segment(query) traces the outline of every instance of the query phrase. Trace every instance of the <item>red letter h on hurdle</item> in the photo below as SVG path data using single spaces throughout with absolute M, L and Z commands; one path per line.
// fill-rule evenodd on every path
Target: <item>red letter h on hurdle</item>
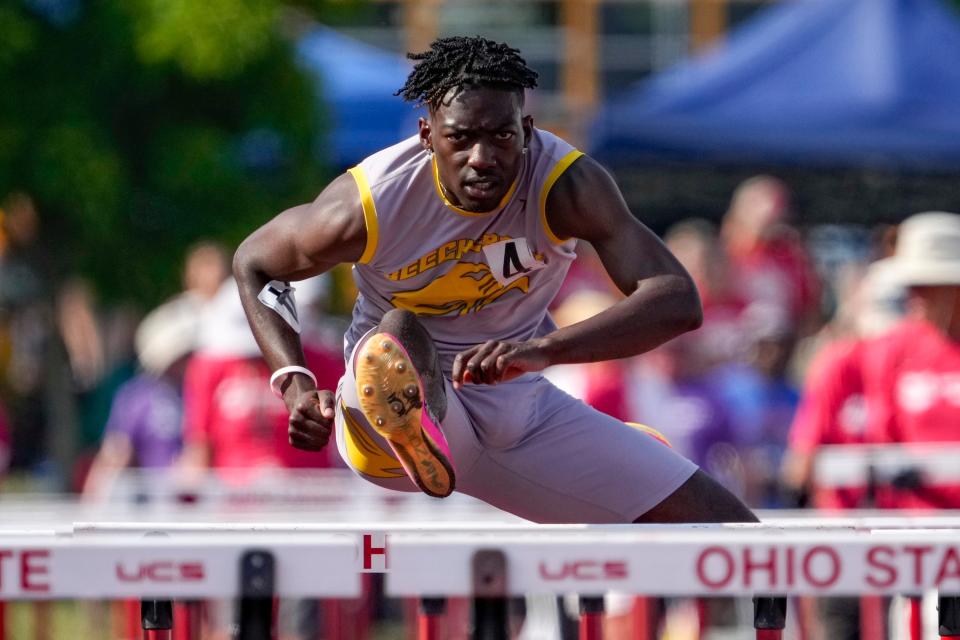
M 387 538 L 385 533 L 374 534 L 366 533 L 362 537 L 362 571 L 366 573 L 386 573 L 388 567 L 387 554 Z M 380 556 L 376 559 L 375 563 L 375 556 Z

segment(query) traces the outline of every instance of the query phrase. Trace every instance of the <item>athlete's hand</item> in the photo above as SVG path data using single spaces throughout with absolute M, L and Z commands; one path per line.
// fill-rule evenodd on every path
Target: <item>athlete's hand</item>
M 454 360 L 452 372 L 452 381 L 455 389 L 467 383 L 482 384 L 494 384 L 515 378 L 526 372 L 539 371 L 549 366 L 550 360 L 547 354 L 545 342 L 541 339 L 522 342 L 488 341 L 459 353 Z
M 313 389 L 302 391 L 298 389 L 287 391 L 284 398 L 290 412 L 288 434 L 290 444 L 296 448 L 309 451 L 320 451 L 327 445 L 333 427 L 335 412 L 334 394 L 330 391 Z

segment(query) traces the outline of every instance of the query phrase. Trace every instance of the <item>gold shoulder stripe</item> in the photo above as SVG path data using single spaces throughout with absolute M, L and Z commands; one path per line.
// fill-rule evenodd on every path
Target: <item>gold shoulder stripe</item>
M 632 422 L 625 422 L 626 425 L 639 431 L 644 432 L 671 448 L 673 448 L 672 444 L 661 432 L 654 428 L 643 424 Z
M 548 223 L 546 215 L 546 202 L 550 191 L 557 180 L 572 163 L 584 154 L 580 151 L 575 149 L 571 151 L 558 161 L 549 174 L 542 188 L 540 196 L 540 220 L 548 238 L 555 244 L 559 244 L 567 240 L 560 238 L 553 232 Z
M 374 256 L 378 241 L 378 225 L 376 207 L 370 187 L 362 168 L 358 165 L 348 170 L 357 184 L 360 193 L 367 235 L 365 250 L 358 262 L 364 264 L 370 262 Z

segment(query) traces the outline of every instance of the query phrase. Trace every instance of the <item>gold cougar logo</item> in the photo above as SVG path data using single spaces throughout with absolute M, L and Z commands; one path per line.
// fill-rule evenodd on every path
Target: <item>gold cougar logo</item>
M 494 277 L 488 265 L 483 263 L 456 263 L 450 271 L 420 289 L 396 293 L 390 301 L 395 307 L 408 310 L 420 315 L 436 316 L 463 315 L 480 310 L 512 290 L 517 289 L 525 295 L 529 289 L 529 276 L 524 276 L 505 286 L 500 284 Z

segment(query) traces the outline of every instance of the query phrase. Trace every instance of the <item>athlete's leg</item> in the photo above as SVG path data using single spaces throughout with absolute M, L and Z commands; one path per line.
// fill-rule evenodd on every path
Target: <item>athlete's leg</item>
M 358 347 L 355 369 L 357 396 L 360 408 L 367 421 L 387 442 L 411 480 L 428 495 L 443 498 L 454 491 L 455 475 L 449 445 L 440 427 L 440 416 L 447 411 L 435 350 L 429 337 L 410 312 L 394 310 L 385 315 L 376 333 Z M 439 413 L 432 407 L 431 400 L 441 404 Z
M 526 519 L 543 523 L 629 523 L 667 499 L 696 473 L 697 467 L 654 436 L 604 414 L 565 393 L 538 375 L 494 385 L 464 385 L 454 395 L 474 419 L 474 429 L 483 451 L 476 464 L 458 477 L 458 489 Z
M 668 497 L 636 519 L 635 523 L 699 523 L 722 522 L 759 522 L 756 516 L 733 494 L 701 470 L 697 470 L 689 479 Z
M 427 404 L 438 420 L 442 421 L 446 417 L 447 401 L 442 374 L 435 345 L 427 332 L 416 318 L 415 314 L 407 310 L 393 309 L 384 315 L 375 333 L 386 333 L 396 337 L 409 355 L 421 379 L 426 397 Z

